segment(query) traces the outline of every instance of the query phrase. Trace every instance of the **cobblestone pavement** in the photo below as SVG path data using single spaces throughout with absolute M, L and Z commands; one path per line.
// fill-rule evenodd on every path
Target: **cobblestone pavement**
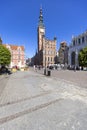
M 79 86 L 80 87 L 82 87 L 87 88 L 87 71 L 80 71 L 66 70 L 51 70 L 51 77 L 55 77 L 59 79 L 64 80 Z M 43 70 L 37 70 L 38 73 L 40 73 L 44 74 Z
M 0 75 L 0 95 L 1 95 L 9 79 L 10 75 Z
M 87 88 L 87 71 L 78 71 L 68 70 L 64 70 L 66 71 L 62 70 L 58 71 L 54 70 L 53 72 L 52 70 L 52 76 L 57 77 L 61 79 L 63 79 L 71 82 L 76 85 L 80 85 L 78 86 L 83 87 Z
M 87 130 L 87 89 L 74 84 L 60 78 L 58 78 L 54 76 L 49 77 L 45 76 L 41 73 L 41 71 L 37 72 L 31 71 L 20 72 L 16 72 L 10 76 L 8 81 L 0 97 L 0 130 Z

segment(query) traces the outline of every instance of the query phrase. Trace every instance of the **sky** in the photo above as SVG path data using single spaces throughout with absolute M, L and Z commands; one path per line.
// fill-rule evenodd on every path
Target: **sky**
M 4 44 L 23 45 L 25 48 L 25 56 L 26 58 L 30 58 L 34 56 L 36 52 L 37 48 L 37 30 L 40 12 L 40 7 L 42 6 L 43 13 L 43 17 L 44 23 L 46 30 L 46 38 L 49 38 L 47 39 L 52 40 L 56 35 L 57 39 L 57 50 L 59 49 L 60 43 L 60 42 L 65 41 L 66 41 L 68 45 L 70 44 L 72 37 L 73 36 L 77 36 L 87 30 L 87 0 L 0 0 L 0 35 Z

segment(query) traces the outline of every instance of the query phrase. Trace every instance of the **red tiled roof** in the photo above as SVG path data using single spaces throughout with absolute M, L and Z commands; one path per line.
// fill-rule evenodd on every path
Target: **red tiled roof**
M 20 47 L 24 52 L 24 46 L 20 46 L 8 44 L 3 44 L 6 48 L 7 45 L 11 47 L 12 50 L 16 50 Z

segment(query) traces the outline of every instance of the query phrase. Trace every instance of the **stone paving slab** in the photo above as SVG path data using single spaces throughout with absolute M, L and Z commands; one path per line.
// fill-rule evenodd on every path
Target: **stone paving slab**
M 78 86 L 76 86 L 72 83 L 65 81 L 62 80 L 55 77 L 47 77 L 43 75 L 36 72 L 31 71 L 27 71 L 25 72 L 18 72 L 11 75 L 8 82 L 5 87 L 0 97 L 0 130 L 87 130 L 87 92 L 86 88 L 81 88 Z
M 1 95 L 9 79 L 10 75 L 5 75 L 7 74 L 3 75 L 0 75 L 0 95 Z
M 54 94 L 49 92 L 47 93 L 43 93 L 45 94 L 40 95 L 35 98 L 32 97 L 32 98 L 24 100 L 25 101 L 19 101 L 17 102 L 4 105 L 1 107 L 0 108 L 0 121 L 1 119 L 1 118 L 6 117 L 10 115 L 13 115 L 17 113 L 21 112 L 25 110 L 29 110 L 28 109 L 30 110 L 30 108 L 34 108 L 40 106 L 44 106 L 44 104 L 48 104 L 52 102 L 54 102 L 59 99 L 61 99 L 61 97 L 55 92 Z
M 23 116 L 21 116 L 13 120 L 8 121 L 8 122 L 1 125 L 0 126 L 0 130 L 4 130 L 2 129 L 8 130 L 12 129 L 13 130 L 44 130 L 44 129 L 51 130 L 82 130 L 86 130 L 87 128 L 87 106 L 78 101 L 79 100 L 74 101 L 67 99 L 65 100 L 59 101 L 49 105 L 44 108 L 40 109 L 37 109 L 37 110 L 30 113 L 28 112 Z

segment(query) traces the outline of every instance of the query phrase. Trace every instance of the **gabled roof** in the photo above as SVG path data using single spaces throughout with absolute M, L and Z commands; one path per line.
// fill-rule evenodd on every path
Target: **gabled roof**
M 7 46 L 10 47 L 11 50 L 18 50 L 20 47 L 23 52 L 24 50 L 24 46 L 20 46 L 8 44 L 3 44 L 6 48 Z

